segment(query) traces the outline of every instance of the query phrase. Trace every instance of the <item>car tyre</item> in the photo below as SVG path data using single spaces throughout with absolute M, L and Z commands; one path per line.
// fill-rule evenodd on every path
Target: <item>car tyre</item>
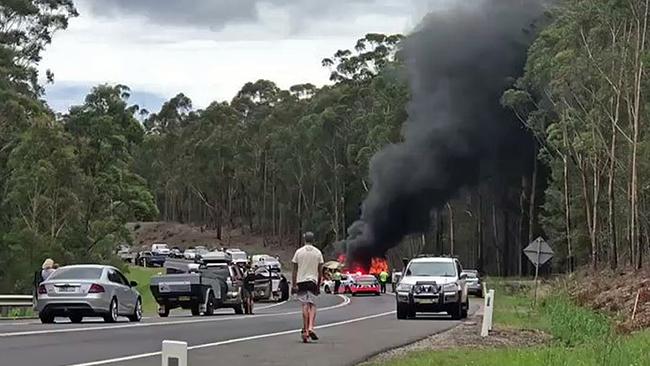
M 164 310 L 160 311 L 162 310 L 159 308 L 158 313 L 159 316 L 165 318 L 169 316 L 170 312 L 170 309 L 167 305 L 166 307 L 165 305 Z
M 381 296 L 381 294 L 382 293 L 379 292 L 375 293 L 375 296 Z
M 324 292 L 327 294 L 331 294 L 332 292 L 329 286 L 326 285 L 324 288 Z
M 114 323 L 117 321 L 118 317 L 118 303 L 116 297 L 112 298 L 111 302 L 109 306 L 109 310 L 108 314 L 104 316 L 104 318 L 105 322 L 110 323 Z
M 468 317 L 469 304 L 469 300 L 463 304 L 461 312 L 461 318 L 464 319 Z
M 142 302 L 140 298 L 138 298 L 135 305 L 134 312 L 132 315 L 128 316 L 129 321 L 132 322 L 140 322 L 142 318 Z
M 192 316 L 199 316 L 200 314 L 200 310 L 198 302 L 197 304 L 192 304 L 191 308 L 191 312 Z
M 81 323 L 83 319 L 83 316 L 78 314 L 73 314 L 75 315 L 71 315 L 69 318 L 72 323 Z
M 206 305 L 206 310 L 204 314 L 206 316 L 210 316 L 214 315 L 214 311 L 215 305 L 216 300 L 212 291 L 209 291 L 207 304 Z
M 40 321 L 44 324 L 50 324 L 54 323 L 54 319 L 56 318 L 52 315 L 48 313 L 39 313 L 39 317 Z
M 244 313 L 243 305 L 240 303 L 233 307 L 235 312 L 235 314 L 240 315 Z
M 289 286 L 287 281 L 283 281 L 280 285 L 281 292 L 280 301 L 286 301 L 288 300 L 290 295 L 289 290 Z
M 397 307 L 397 312 L 396 310 L 397 319 L 407 319 L 410 312 L 407 306 L 405 305 L 400 305 L 398 302 Z
M 453 320 L 460 320 L 462 317 L 462 304 L 463 303 L 459 302 L 455 304 L 454 304 L 448 312 L 452 319 Z

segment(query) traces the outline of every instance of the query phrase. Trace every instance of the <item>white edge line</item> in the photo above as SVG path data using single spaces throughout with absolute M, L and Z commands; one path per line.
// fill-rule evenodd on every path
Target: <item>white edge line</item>
M 215 347 L 229 344 L 238 343 L 261 339 L 269 338 L 279 336 L 292 334 L 300 331 L 300 329 L 294 329 L 285 331 L 264 334 L 233 339 L 211 343 L 196 345 L 187 348 L 189 350 L 194 350 Z M 98 366 L 108 364 L 134 360 L 162 355 L 161 352 L 151 352 L 142 354 L 134 355 L 111 359 L 78 364 L 66 365 L 69 366 Z M 390 315 L 395 313 L 395 310 L 391 311 L 353 319 L 327 324 L 314 327 L 317 329 L 324 329 L 358 322 Z
M 181 325 L 186 324 L 205 323 L 241 319 L 249 319 L 276 316 L 282 316 L 298 314 L 301 311 L 293 311 L 289 312 L 264 314 L 245 316 L 233 316 L 217 318 L 207 318 L 191 320 L 181 320 L 164 322 L 129 324 L 107 326 L 79 328 L 56 329 L 0 333 L 0 338 L 49 334 L 98 331 L 118 329 L 138 328 L 160 326 Z M 348 297 L 341 295 L 336 295 L 345 300 L 341 303 L 333 306 L 322 308 L 321 311 L 326 311 L 336 309 L 347 305 L 351 302 Z M 279 306 L 281 303 L 270 305 L 270 307 Z

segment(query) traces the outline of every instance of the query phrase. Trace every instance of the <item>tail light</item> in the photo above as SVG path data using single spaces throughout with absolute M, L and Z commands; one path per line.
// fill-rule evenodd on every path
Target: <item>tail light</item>
M 38 294 L 47 294 L 47 290 L 45 286 L 46 285 L 40 285 L 38 288 Z
M 91 293 L 101 293 L 105 292 L 105 288 L 98 284 L 92 284 L 88 292 Z

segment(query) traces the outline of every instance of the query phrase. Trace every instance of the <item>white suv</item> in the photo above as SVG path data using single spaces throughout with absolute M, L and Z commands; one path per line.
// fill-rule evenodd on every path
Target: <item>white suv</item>
M 458 259 L 445 257 L 421 257 L 410 260 L 400 281 L 397 286 L 397 319 L 415 318 L 417 312 L 447 312 L 453 319 L 457 320 L 467 317 L 469 304 L 466 281 L 466 275 L 462 273 L 462 268 Z

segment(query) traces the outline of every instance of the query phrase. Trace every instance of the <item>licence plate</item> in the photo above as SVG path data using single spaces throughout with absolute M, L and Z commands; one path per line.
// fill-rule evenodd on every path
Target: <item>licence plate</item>
M 60 287 L 59 290 L 59 292 L 66 293 L 75 293 L 76 291 L 76 287 Z
M 180 296 L 178 299 L 178 301 L 190 301 L 191 298 L 188 296 Z
M 416 302 L 420 304 L 432 304 L 436 302 L 436 299 L 430 298 L 422 298 L 420 299 L 416 299 Z

